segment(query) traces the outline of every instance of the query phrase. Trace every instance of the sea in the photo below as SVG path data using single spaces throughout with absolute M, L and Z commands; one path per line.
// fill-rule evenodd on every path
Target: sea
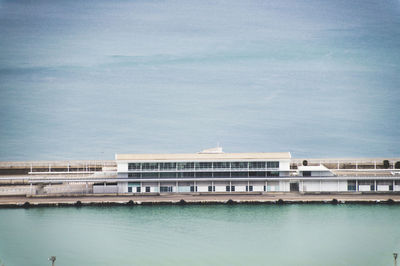
M 227 152 L 292 152 L 293 157 L 324 158 L 331 157 L 399 157 L 400 142 L 400 0 L 394 0 L 164 0 L 89 0 L 81 1 L 59 0 L 0 0 L 0 161 L 98 159 L 113 159 L 115 153 L 191 153 L 219 145 Z
M 219 145 L 227 152 L 291 152 L 293 157 L 321 158 L 334 157 L 400 157 L 400 0 L 150 0 L 0 0 L 0 161 L 99 159 L 113 159 L 115 153 L 191 153 Z M 0 209 L 0 266 L 50 265 L 49 256 L 56 256 L 55 265 L 308 265 L 393 265 L 393 252 L 400 252 L 400 207 L 381 205 L 235 205 L 161 206 Z
M 83 265 L 88 266 L 129 265 L 259 265 L 353 266 L 360 265 L 366 266 L 393 265 L 393 253 L 400 253 L 400 205 L 334 205 L 312 204 L 307 205 L 223 205 L 100 207 L 85 207 L 13 209 L 0 209 L 0 265 L 11 266 L 19 266 L 23 265 L 36 266 L 50 265 L 49 257 L 56 256 L 55 266 Z

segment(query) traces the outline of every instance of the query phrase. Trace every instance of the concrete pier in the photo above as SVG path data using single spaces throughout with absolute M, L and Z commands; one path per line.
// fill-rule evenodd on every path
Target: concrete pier
M 17 196 L 8 197 L 4 196 L 0 197 L 0 208 L 27 207 L 89 206 L 126 205 L 148 205 L 179 204 L 400 204 L 400 194 L 364 194 L 360 193 L 356 194 L 352 193 L 322 194 L 279 193 L 225 193 L 203 194 L 199 193 L 177 194 L 154 194 L 150 195 L 88 195 L 71 195 L 36 196 L 29 197 Z

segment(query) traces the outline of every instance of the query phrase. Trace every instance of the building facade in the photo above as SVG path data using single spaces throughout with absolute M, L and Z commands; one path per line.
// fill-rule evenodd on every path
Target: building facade
M 375 169 L 374 173 L 366 171 L 348 171 L 344 174 L 340 174 L 336 171 L 328 168 L 322 164 L 306 166 L 294 166 L 289 152 L 273 153 L 224 153 L 221 148 L 214 148 L 191 154 L 116 154 L 118 180 L 113 189 L 119 193 L 182 193 L 199 192 L 203 193 L 212 192 L 283 192 L 297 191 L 302 192 L 343 192 L 352 191 L 356 192 L 375 191 L 400 191 L 400 173 L 384 170 Z M 104 190 L 98 186 L 94 189 L 100 193 Z

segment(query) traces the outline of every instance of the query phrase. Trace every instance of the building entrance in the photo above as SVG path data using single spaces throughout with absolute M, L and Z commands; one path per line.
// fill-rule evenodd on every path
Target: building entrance
M 299 190 L 299 184 L 297 183 L 290 183 L 290 191 L 293 192 L 298 192 Z

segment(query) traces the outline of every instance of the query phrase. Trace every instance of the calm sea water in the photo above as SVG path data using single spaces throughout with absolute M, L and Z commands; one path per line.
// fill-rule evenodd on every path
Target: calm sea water
M 400 252 L 400 206 L 346 205 L 331 206 L 325 205 L 255 206 L 245 205 L 243 206 L 184 206 L 91 208 L 93 207 L 75 208 L 7 209 L 0 210 L 0 257 L 6 266 L 33 265 L 51 265 L 46 259 L 52 255 L 57 256 L 56 265 L 235 265 L 370 265 L 392 265 L 393 261 L 392 252 Z
M 0 0 L 0 160 L 79 159 L 111 159 L 115 153 L 168 152 L 196 152 L 220 143 L 227 152 L 290 151 L 297 157 L 400 156 L 400 0 L 267 0 L 187 0 L 93 0 L 81 1 L 59 0 Z

